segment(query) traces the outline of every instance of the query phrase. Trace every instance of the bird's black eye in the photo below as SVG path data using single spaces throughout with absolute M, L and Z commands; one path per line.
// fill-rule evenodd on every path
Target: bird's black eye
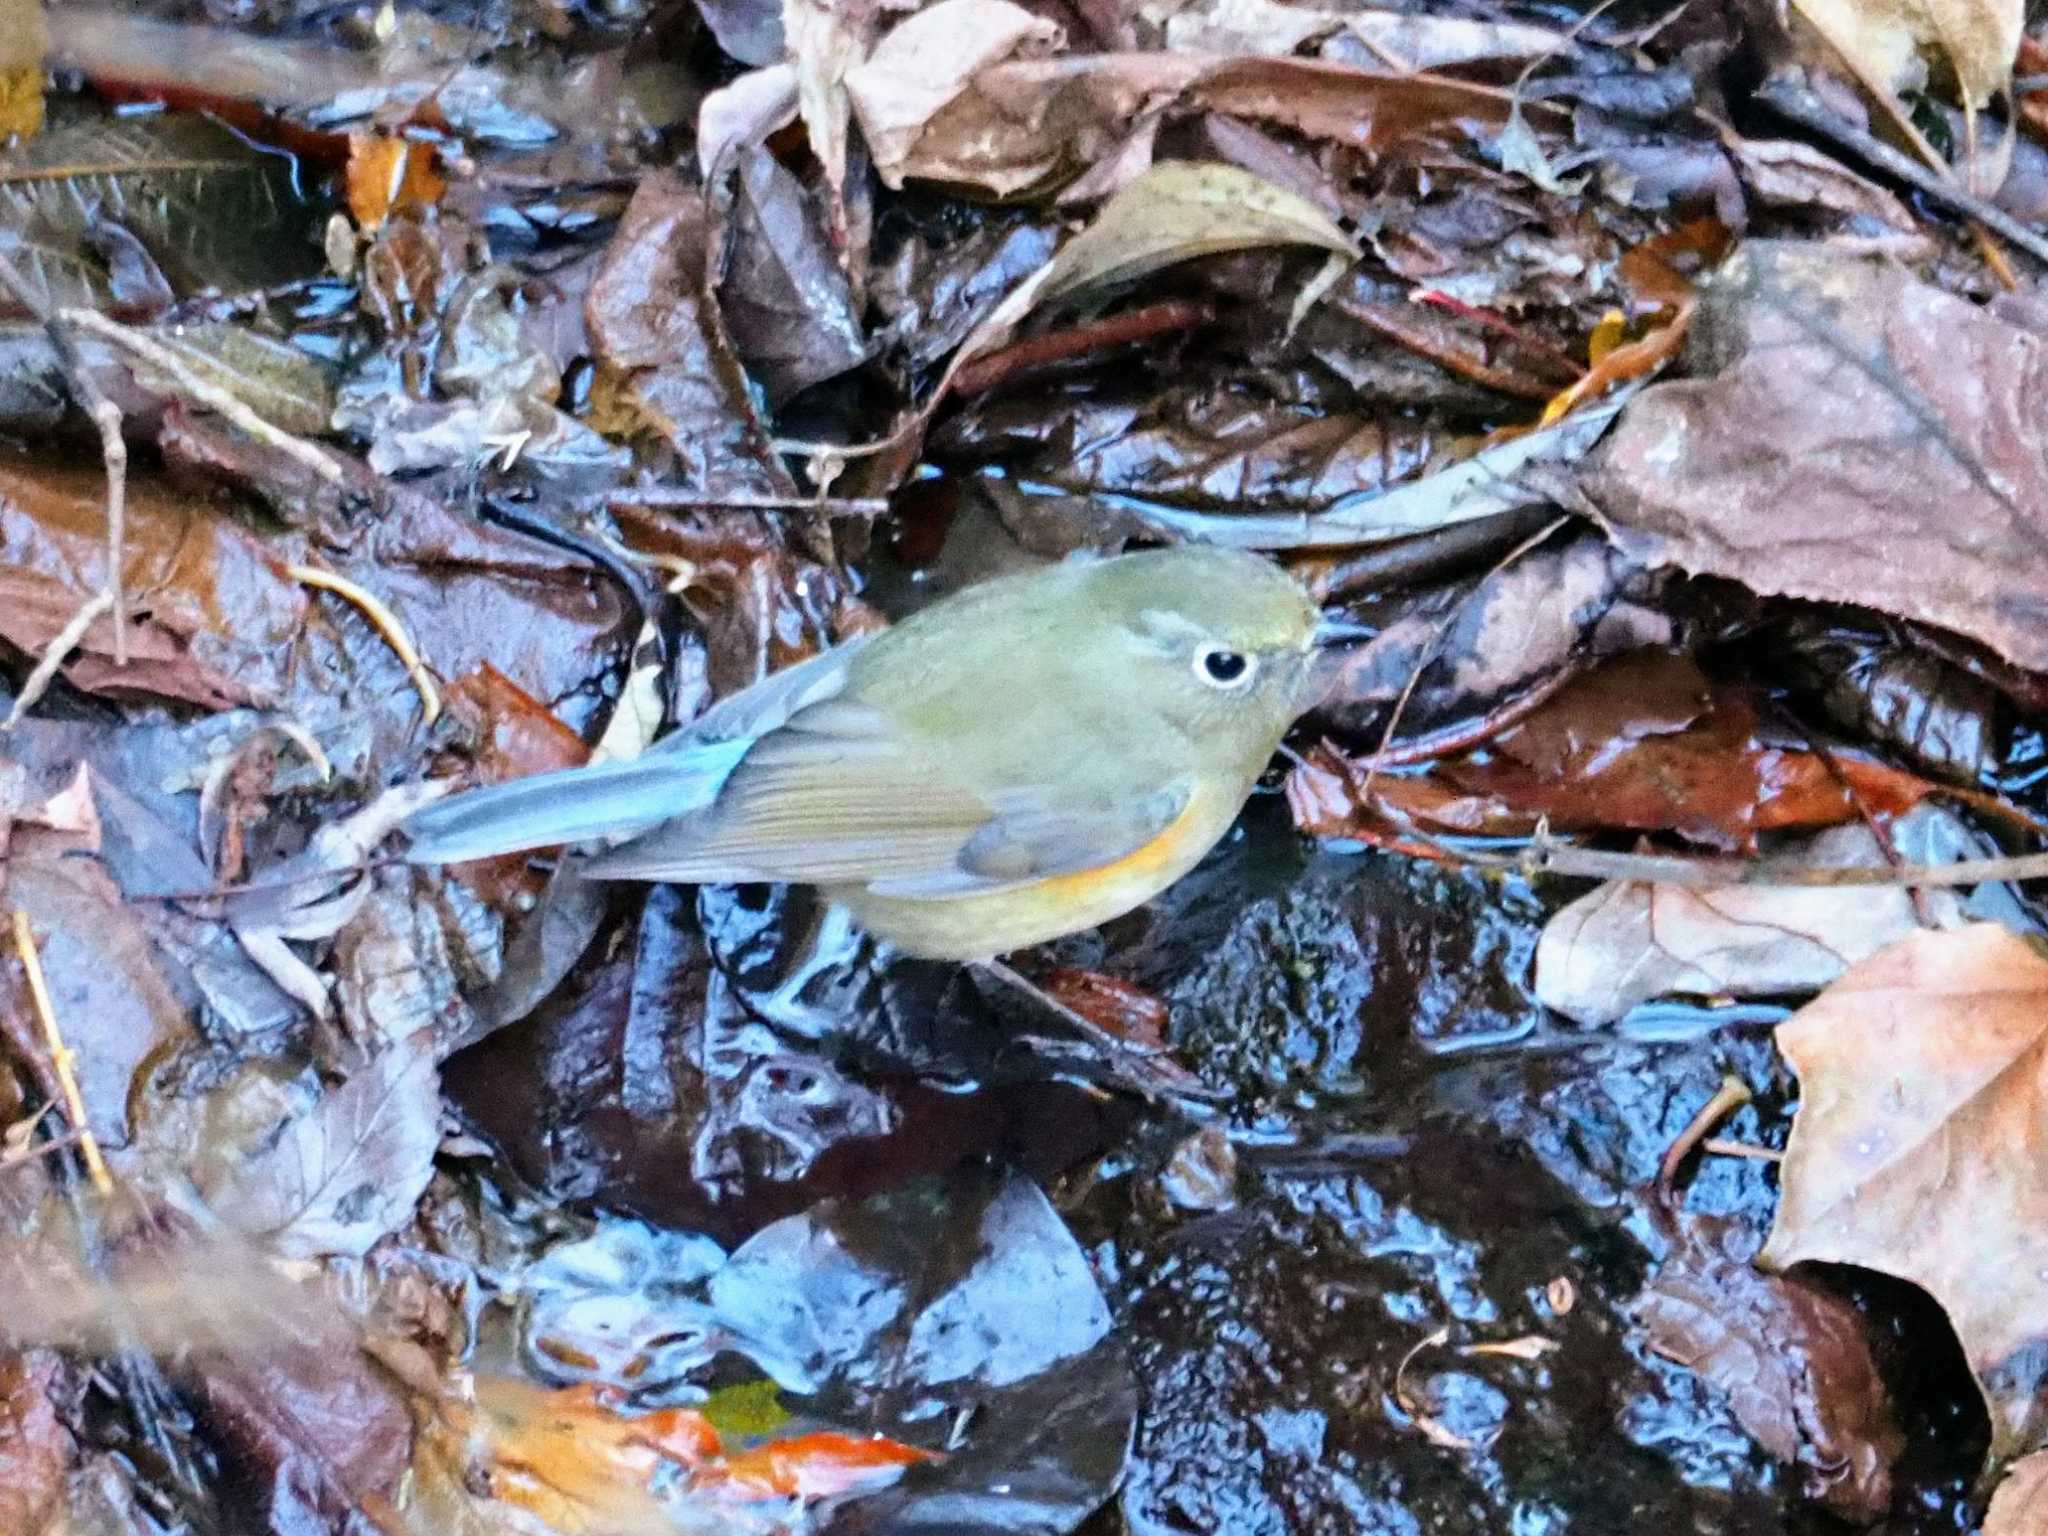
M 1202 679 L 1214 686 L 1228 688 L 1240 686 L 1249 679 L 1252 669 L 1251 658 L 1241 652 L 1218 648 L 1210 648 L 1201 652 L 1197 658 L 1197 672 Z

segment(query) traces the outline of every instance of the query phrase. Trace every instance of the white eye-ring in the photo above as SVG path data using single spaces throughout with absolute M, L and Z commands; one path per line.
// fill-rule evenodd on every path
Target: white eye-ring
M 1209 646 L 1198 651 L 1194 660 L 1194 672 L 1203 683 L 1218 689 L 1234 691 L 1247 687 L 1256 673 L 1256 659 L 1246 653 L 1222 647 Z

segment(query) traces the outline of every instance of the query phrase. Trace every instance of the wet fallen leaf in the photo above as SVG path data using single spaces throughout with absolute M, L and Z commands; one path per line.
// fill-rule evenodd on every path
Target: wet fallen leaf
M 120 697 L 165 698 L 216 707 L 275 700 L 283 691 L 290 637 L 303 618 L 305 599 L 282 574 L 281 561 L 205 500 L 177 493 L 160 480 L 138 476 L 129 484 L 124 581 L 136 615 L 129 622 L 130 661 L 126 668 L 112 666 L 112 625 L 105 617 L 88 628 L 64 674 L 75 686 Z M 99 470 L 12 466 L 0 470 L 0 638 L 23 651 L 39 654 L 96 591 L 105 573 L 104 480 Z
M 797 179 L 764 150 L 752 148 L 741 159 L 738 194 L 732 217 L 732 252 L 720 295 L 727 326 L 751 376 L 760 380 L 773 405 L 858 365 L 868 354 L 846 272 L 833 255 L 813 202 Z
M 2048 1213 L 2048 961 L 2027 941 L 1992 923 L 1905 937 L 1855 966 L 1777 1030 L 1778 1045 L 1800 1078 L 1802 1101 L 1782 1169 L 1782 1195 L 1772 1234 L 1758 1262 L 1777 1271 L 1811 1260 L 1862 1265 L 1912 1281 L 1932 1294 L 1947 1313 L 1991 1407 L 1994 1456 L 2029 1448 L 2042 1424 L 2044 1340 L 2048 1340 L 2048 1273 L 2039 1262 L 2038 1233 Z
M 0 164 L 0 224 L 15 263 L 40 302 L 52 309 L 74 305 L 152 315 L 157 295 L 184 296 L 210 286 L 229 291 L 270 286 L 319 270 L 320 252 L 303 231 L 304 208 L 288 157 L 265 153 L 231 131 L 197 114 L 172 113 L 115 118 L 88 117 L 54 124 L 9 152 Z
M 390 1044 L 361 1069 L 288 1118 L 204 1191 L 214 1211 L 237 1229 L 287 1257 L 360 1256 L 407 1218 L 431 1176 L 433 1155 L 439 1144 L 440 1084 L 426 1040 Z
M 1636 1305 L 1651 1349 L 1697 1372 L 1727 1392 L 1737 1419 L 1775 1459 L 1801 1468 L 1807 1493 L 1847 1520 L 1863 1522 L 1881 1518 L 1891 1507 L 1892 1468 L 1906 1446 L 1871 1354 L 1867 1324 L 1853 1304 L 1798 1278 L 1761 1274 L 1749 1264 L 1741 1229 L 1718 1218 L 1681 1218 L 1676 1251 L 1666 1258 Z
M 1628 408 L 1586 486 L 1616 524 L 1620 546 L 1644 562 L 1733 578 L 1754 590 L 1859 605 L 1958 631 L 2029 668 L 2048 667 L 2048 631 L 2034 616 L 2048 608 L 2042 535 L 2032 509 L 2048 498 L 2046 390 L 2036 382 L 2048 359 L 2035 332 L 1916 280 L 1896 265 L 1811 247 L 1754 243 L 1732 259 L 1695 314 L 1691 355 L 1701 378 L 1650 386 Z
M 129 1138 L 131 1098 L 137 1074 L 154 1056 L 190 1039 L 192 1024 L 143 914 L 125 903 L 99 862 L 70 856 L 75 836 L 28 837 L 17 830 L 7 850 L 4 904 L 27 914 L 38 946 L 57 1021 L 77 1059 L 76 1070 L 87 1119 L 96 1136 L 116 1148 Z M 20 1019 L 34 1018 L 10 944 L 0 977 L 0 1000 Z
M 1540 1001 L 1584 1025 L 1611 1023 L 1640 1003 L 1665 994 L 1759 997 L 1818 991 L 1852 964 L 1924 926 L 1926 919 L 1953 924 L 1961 921 L 1960 902 L 1953 892 L 1927 891 L 1929 910 L 1916 907 L 1914 895 L 1903 887 L 1803 888 L 1751 886 L 1708 891 L 1620 880 L 1576 899 L 1547 922 L 1536 953 L 1535 987 Z M 1779 856 L 1817 866 L 1882 866 L 1884 859 L 1872 830 L 1859 821 L 1827 831 L 1796 848 L 1779 849 Z
M 1542 818 L 1558 829 L 1672 830 L 1706 846 L 1752 849 L 1763 831 L 1836 825 L 1868 812 L 1902 813 L 1931 789 L 1915 776 L 1848 754 L 1820 754 L 1775 742 L 1759 725 L 1754 698 L 1742 686 L 1710 683 L 1691 660 L 1664 652 L 1639 652 L 1618 658 L 1571 682 L 1473 751 L 1436 762 L 1424 778 L 1374 777 L 1380 813 L 1359 804 L 1367 774 L 1324 748 L 1311 759 L 1313 783 L 1298 770 L 1297 824 L 1316 835 L 1345 836 L 1387 814 L 1395 825 L 1412 824 L 1465 834 L 1526 835 Z
M 746 378 L 719 321 L 706 276 L 706 210 L 702 196 L 674 175 L 656 174 L 642 181 L 593 281 L 586 301 L 587 320 L 597 357 L 612 374 L 630 412 L 675 450 L 683 467 L 683 488 L 705 493 L 792 494 L 795 486 L 769 446 L 767 434 L 750 400 Z

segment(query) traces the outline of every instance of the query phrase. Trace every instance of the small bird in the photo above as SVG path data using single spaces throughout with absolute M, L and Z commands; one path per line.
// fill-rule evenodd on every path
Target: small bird
M 454 862 L 591 839 L 626 840 L 575 859 L 589 878 L 691 883 L 796 882 L 816 885 L 873 933 L 911 956 L 979 960 L 1092 927 L 1135 908 L 1186 874 L 1228 830 L 1292 721 L 1313 702 L 1318 609 L 1274 564 L 1240 552 L 1183 546 L 1095 560 L 1075 560 L 968 588 L 875 635 L 844 644 L 729 697 L 634 760 L 553 772 L 457 795 L 425 807 L 403 822 L 412 862 Z

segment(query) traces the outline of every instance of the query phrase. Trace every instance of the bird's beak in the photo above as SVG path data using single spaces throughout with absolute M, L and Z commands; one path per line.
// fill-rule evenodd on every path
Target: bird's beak
M 1304 655 L 1297 698 L 1302 711 L 1313 708 L 1331 695 L 1338 683 L 1356 645 L 1372 638 L 1378 631 L 1345 616 L 1324 614 L 1313 631 L 1311 649 Z
M 1312 635 L 1312 645 L 1318 649 L 1361 642 L 1373 638 L 1379 631 L 1345 615 L 1325 613 L 1321 615 Z

